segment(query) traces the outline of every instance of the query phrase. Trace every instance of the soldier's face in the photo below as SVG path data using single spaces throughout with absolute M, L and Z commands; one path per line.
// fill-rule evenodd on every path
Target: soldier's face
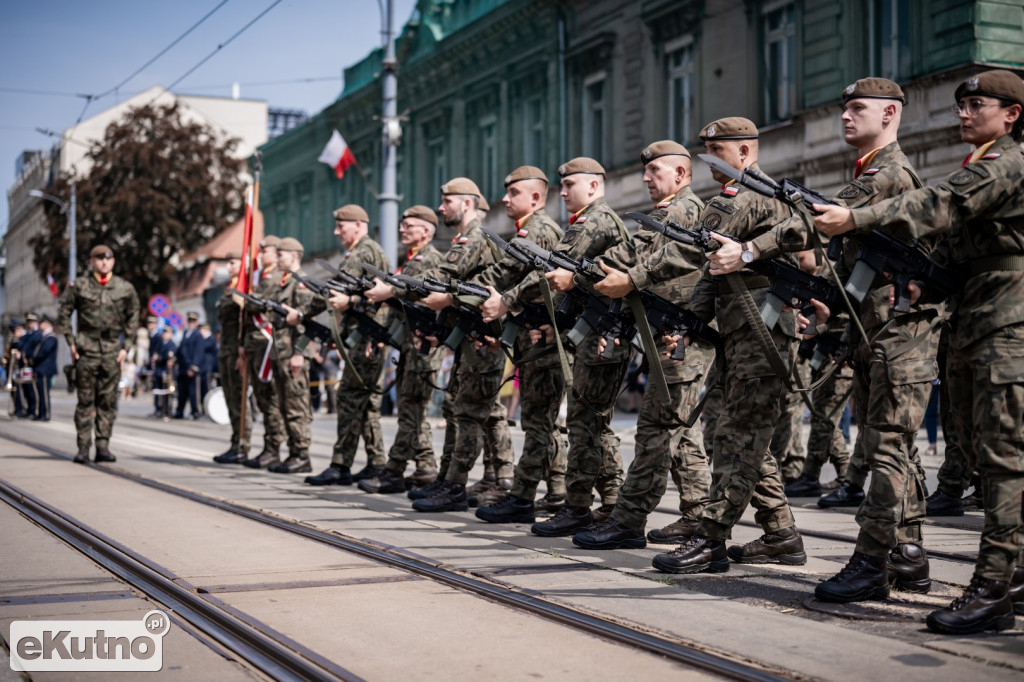
M 104 276 L 112 272 L 114 265 L 114 259 L 112 255 L 108 256 L 96 257 L 91 257 L 91 264 L 95 272 Z
M 651 200 L 656 202 L 660 201 L 666 197 L 675 193 L 684 185 L 684 181 L 688 176 L 685 167 L 680 163 L 675 162 L 685 158 L 680 156 L 668 156 L 655 159 L 645 165 L 643 181 L 647 186 Z
M 577 173 L 562 178 L 560 194 L 568 211 L 574 213 L 588 206 L 593 200 L 598 182 L 593 175 L 582 173 Z
M 710 140 L 705 142 L 705 146 L 707 153 L 718 158 L 739 170 L 744 170 L 747 166 L 747 146 L 738 140 Z M 724 184 L 730 181 L 728 177 L 712 169 L 711 173 L 716 182 Z
M 892 100 L 865 98 L 857 98 L 847 102 L 844 107 L 844 111 L 841 117 L 844 141 L 851 146 L 858 147 L 879 137 L 883 133 L 886 108 L 896 106 L 891 104 Z
M 335 223 L 334 235 L 338 238 L 342 246 L 347 249 L 351 248 L 358 240 L 362 235 L 364 227 L 362 222 L 358 221 L 344 220 L 336 220 Z
M 513 220 L 517 220 L 535 211 L 535 200 L 536 186 L 540 182 L 535 180 L 522 180 L 509 185 L 502 200 L 508 217 Z
M 407 247 L 414 248 L 426 243 L 429 239 L 431 234 L 430 229 L 432 226 L 425 221 L 417 218 L 408 217 L 401 220 L 399 228 L 399 235 L 401 243 Z
M 241 270 L 241 260 L 233 258 L 228 261 L 227 268 L 228 273 L 230 277 L 237 277 Z
M 1016 104 L 1008 107 L 1003 107 L 998 99 L 985 96 L 969 96 L 961 99 L 958 116 L 962 140 L 973 145 L 980 145 L 996 139 L 1010 131 L 1015 121 L 1021 114 L 1021 106 Z
M 301 256 L 298 252 L 290 251 L 280 251 L 278 254 L 278 266 L 283 270 L 289 271 L 294 270 L 301 260 Z
M 267 267 L 276 266 L 278 259 L 278 253 L 276 247 L 266 246 L 260 250 L 260 259 L 262 267 Z
M 438 209 L 446 226 L 453 227 L 461 226 L 465 216 L 465 212 L 464 203 L 467 199 L 460 195 L 444 195 Z

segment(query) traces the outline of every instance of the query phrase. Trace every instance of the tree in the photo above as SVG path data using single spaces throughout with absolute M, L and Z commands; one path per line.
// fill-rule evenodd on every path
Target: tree
M 177 103 L 166 106 L 144 106 L 128 111 L 124 118 L 107 127 L 103 140 L 92 145 L 86 157 L 91 164 L 85 176 L 76 178 L 78 273 L 87 273 L 89 252 L 95 244 L 107 244 L 114 250 L 117 262 L 115 272 L 134 284 L 143 303 L 154 293 L 168 292 L 173 274 L 172 257 L 195 250 L 244 214 L 244 184 L 240 175 L 246 164 L 232 156 L 238 142 L 203 124 L 185 119 Z M 61 286 L 66 285 L 68 244 L 66 218 L 53 203 L 46 203 L 47 227 L 29 241 L 34 250 L 33 264 L 43 280 L 49 272 Z M 71 176 L 62 172 L 49 192 L 68 198 Z

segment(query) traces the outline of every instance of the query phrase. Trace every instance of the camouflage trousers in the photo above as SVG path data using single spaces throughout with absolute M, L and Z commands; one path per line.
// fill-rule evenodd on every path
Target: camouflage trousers
M 566 478 L 566 505 L 590 508 L 594 499 L 593 490 L 597 489 L 604 505 L 615 505 L 623 478 L 619 439 L 610 426 L 614 404 L 625 377 L 632 355 L 624 350 L 616 350 L 613 360 L 598 360 L 596 333 L 578 349 L 573 369 L 573 389 L 569 395 L 567 420 L 569 445 Z
M 409 461 L 414 459 L 417 470 L 436 470 L 437 466 L 430 424 L 426 417 L 427 409 L 434 390 L 433 386 L 442 358 L 442 351 L 435 349 L 427 356 L 408 361 L 408 353 L 418 353 L 415 347 L 410 344 L 402 349 L 402 358 L 397 369 L 397 433 L 388 454 L 387 468 L 396 474 L 403 475 Z
M 680 508 L 684 519 L 696 521 L 709 501 L 711 478 L 708 458 L 704 450 L 701 431 L 698 424 L 688 427 L 683 424 L 699 401 L 705 367 L 713 352 L 701 352 L 691 346 L 686 355 L 684 381 L 669 384 L 669 401 L 664 403 L 655 387 L 651 386 L 646 390 L 638 418 L 635 440 L 635 455 L 620 489 L 613 517 L 623 525 L 642 531 L 646 525 L 646 518 L 655 510 L 666 490 L 670 473 L 679 488 Z
M 482 348 L 468 357 L 462 356 L 453 370 L 457 375 L 457 392 L 453 398 L 452 419 L 456 426 L 453 436 L 450 462 L 446 474 L 446 480 L 464 485 L 481 451 L 481 446 L 492 455 L 496 474 L 500 478 L 512 478 L 514 455 L 508 423 L 506 409 L 498 397 L 506 358 L 501 351 Z M 464 344 L 462 353 L 466 354 L 469 344 Z
M 944 456 L 938 472 L 938 489 L 950 497 L 961 498 L 970 485 L 975 470 L 968 463 L 968 459 L 959 439 L 954 421 L 947 369 L 949 357 L 948 348 L 948 334 L 944 328 L 940 338 L 938 358 L 939 370 L 939 383 L 936 388 L 939 392 L 939 413 L 944 443 Z
M 285 438 L 285 427 L 277 392 L 274 385 L 273 374 L 270 382 L 264 382 L 259 379 L 259 372 L 268 342 L 261 338 L 255 340 L 251 335 L 246 338 L 244 347 L 248 365 L 248 381 L 253 390 L 258 408 L 263 416 L 264 434 L 264 450 L 273 452 L 277 452 Z
M 89 448 L 92 444 L 94 430 L 96 446 L 107 446 L 111 436 L 113 425 L 117 415 L 117 407 L 120 390 L 119 383 L 121 372 L 116 353 L 102 356 L 94 355 L 82 355 L 76 363 L 77 371 L 77 405 L 74 418 L 77 434 L 77 444 L 79 448 Z
M 802 471 L 806 457 L 806 447 L 802 437 L 802 425 L 804 412 L 806 407 L 802 394 L 796 391 L 786 391 L 783 412 L 777 424 L 770 448 L 773 456 L 779 464 L 784 482 L 796 479 Z M 796 373 L 799 377 L 801 386 L 809 386 L 811 369 L 809 363 L 803 362 L 796 365 Z
M 521 422 L 525 437 L 523 449 L 515 467 L 511 494 L 522 499 L 533 500 L 540 482 L 547 479 L 548 494 L 564 495 L 567 451 L 557 425 L 559 409 L 566 390 L 565 380 L 556 355 L 553 363 L 550 356 L 536 361 L 524 363 L 519 366 L 519 379 Z
M 812 392 L 811 399 L 816 411 L 811 417 L 811 426 L 807 444 L 807 453 L 801 475 L 812 480 L 820 480 L 822 468 L 830 460 L 837 472 L 837 478 L 846 478 L 850 457 L 847 446 L 839 426 L 852 385 L 852 369 L 845 365 L 831 374 L 828 379 Z M 812 374 L 812 381 L 818 380 L 822 374 L 830 369 L 831 365 L 826 364 L 818 371 Z
M 703 512 L 696 531 L 700 535 L 718 540 L 730 539 L 732 527 L 739 521 L 749 504 L 756 508 L 755 520 L 767 533 L 795 526 L 795 522 L 784 492 L 784 487 L 777 461 L 771 454 L 770 445 L 778 420 L 782 418 L 782 403 L 786 389 L 784 380 L 776 375 L 751 376 L 752 368 L 763 368 L 767 363 L 763 351 L 750 337 L 749 329 L 744 327 L 738 332 L 726 335 L 724 351 L 725 363 L 722 379 L 722 410 L 717 422 L 713 444 L 713 472 L 711 498 Z M 795 356 L 795 341 L 776 332 L 772 337 L 784 363 L 792 363 Z
M 241 375 L 234 369 L 238 357 L 237 346 L 228 344 L 222 345 L 218 357 L 220 382 L 229 414 L 232 432 L 231 437 L 231 448 L 246 455 L 250 449 L 250 440 L 252 432 L 252 417 L 251 410 L 246 405 L 244 429 L 242 423 L 242 396 Z
M 386 465 L 380 419 L 380 410 L 382 398 L 384 366 L 389 354 L 379 349 L 371 359 L 357 353 L 345 367 L 336 396 L 337 437 L 332 452 L 332 463 L 351 468 L 357 452 L 360 438 L 363 439 L 368 465 L 378 467 Z
M 311 443 L 311 426 L 312 418 L 309 385 L 309 361 L 304 359 L 303 369 L 294 377 L 289 370 L 289 356 L 279 356 L 274 365 L 272 382 L 277 395 L 277 401 L 280 406 L 286 435 L 289 457 L 308 453 Z
M 923 315 L 905 315 L 872 332 L 871 344 L 860 343 L 853 356 L 853 394 L 858 427 L 859 448 L 871 473 L 870 483 L 856 517 L 860 528 L 856 550 L 870 556 L 883 557 L 899 543 L 921 543 L 921 527 L 925 515 L 924 500 L 924 472 L 914 443 L 926 409 L 932 381 L 937 377 L 938 332 L 929 331 L 931 318 Z M 923 342 L 909 350 L 904 350 L 908 344 L 924 338 Z
M 703 444 L 706 455 L 713 461 L 713 444 L 715 431 L 717 427 L 717 422 L 722 410 L 722 380 L 721 371 L 716 361 L 708 372 L 705 384 L 706 397 L 701 415 Z
M 948 371 L 954 423 L 970 467 L 977 468 L 981 478 L 981 489 L 985 510 L 985 520 L 974 574 L 989 579 L 1010 581 L 1022 550 L 1024 474 L 1024 323 L 1003 328 L 961 349 L 951 350 Z M 950 343 L 956 348 L 955 331 Z

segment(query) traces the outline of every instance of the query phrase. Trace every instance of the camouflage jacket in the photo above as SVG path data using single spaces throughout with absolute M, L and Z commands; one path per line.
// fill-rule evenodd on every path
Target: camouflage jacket
M 139 300 L 135 288 L 126 280 L 112 273 L 107 285 L 101 285 L 92 273 L 64 289 L 59 301 L 59 327 L 64 330 L 67 343 L 75 346 L 81 356 L 100 356 L 133 346 L 139 324 Z M 71 316 L 73 311 L 78 311 L 78 335 L 71 334 Z
M 301 354 L 308 359 L 312 358 L 316 349 L 309 343 L 309 339 L 303 336 L 301 324 L 297 326 L 288 325 L 283 319 L 274 319 L 274 339 L 275 353 L 279 362 L 287 362 L 290 357 L 295 354 Z M 274 293 L 274 300 L 298 310 L 305 316 L 311 316 L 315 298 L 311 291 L 292 277 L 290 272 L 284 272 Z M 307 274 L 299 268 L 298 272 L 301 276 Z
M 474 278 L 474 282 L 483 286 L 493 286 L 497 291 L 502 292 L 502 299 L 510 309 L 514 309 L 521 300 L 528 302 L 537 299 L 521 299 L 523 282 L 531 272 L 529 267 L 506 255 L 502 259 L 482 272 Z M 517 231 L 515 236 L 527 239 L 544 249 L 551 250 L 563 238 L 563 233 L 555 221 L 546 214 L 542 208 L 516 222 Z
M 1008 134 L 999 138 L 980 159 L 953 173 L 936 187 L 924 187 L 877 204 L 852 211 L 856 231 L 884 228 L 898 234 L 920 236 L 949 231 L 949 238 L 943 247 L 967 274 L 953 322 L 952 347 L 962 348 L 1004 327 L 1024 323 L 1024 193 L 1020 190 L 1024 177 L 1024 151 Z
M 216 304 L 217 318 L 220 329 L 220 354 L 225 355 L 234 355 L 240 343 L 241 324 L 240 307 L 235 301 L 232 294 L 237 284 L 237 278 L 230 282 Z
M 343 254 L 338 268 L 358 278 L 365 274 L 361 264 L 365 262 L 385 272 L 390 271 L 390 265 L 386 255 L 381 247 L 372 239 L 368 236 L 363 236 L 347 251 Z M 324 297 L 314 297 L 308 314 L 315 316 L 327 309 L 328 303 Z M 360 296 L 353 296 L 350 305 L 354 307 L 363 304 Z
M 440 262 L 433 268 L 422 273 L 423 277 L 431 277 L 446 282 L 452 279 L 467 281 L 473 278 L 499 259 L 500 254 L 496 248 L 480 229 L 480 220 L 474 219 L 453 238 L 451 247 Z
M 280 280 L 280 271 L 275 267 L 267 269 L 261 269 L 257 279 L 252 288 L 252 295 L 267 299 L 275 299 Z M 243 319 L 245 336 L 243 342 L 252 352 L 261 348 L 260 352 L 265 351 L 267 340 L 260 330 L 256 323 L 256 314 L 250 308 Z

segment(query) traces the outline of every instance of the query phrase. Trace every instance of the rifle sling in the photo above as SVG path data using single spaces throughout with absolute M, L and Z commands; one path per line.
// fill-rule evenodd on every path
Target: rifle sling
M 969 270 L 972 277 L 990 272 L 1007 271 L 1020 271 L 1024 270 L 1024 255 L 1008 255 L 974 259 L 969 261 Z
M 355 376 L 360 388 L 365 389 L 367 388 L 360 375 L 356 370 L 351 358 L 348 353 L 343 340 L 341 336 L 336 313 L 332 310 L 328 316 L 329 318 L 331 334 L 339 354 L 345 362 L 345 372 L 351 370 Z
M 649 373 L 654 380 L 655 385 L 662 400 L 667 406 L 670 401 L 670 395 L 661 361 L 649 322 L 637 291 L 633 290 L 625 297 L 633 314 L 636 326 L 639 332 L 648 362 Z
M 572 370 L 569 364 L 561 339 L 560 331 L 557 326 L 557 320 L 551 292 L 549 284 L 543 274 L 539 279 L 542 296 L 551 321 L 551 325 L 554 333 L 554 338 L 559 356 L 560 363 L 567 390 L 571 390 L 573 386 Z

